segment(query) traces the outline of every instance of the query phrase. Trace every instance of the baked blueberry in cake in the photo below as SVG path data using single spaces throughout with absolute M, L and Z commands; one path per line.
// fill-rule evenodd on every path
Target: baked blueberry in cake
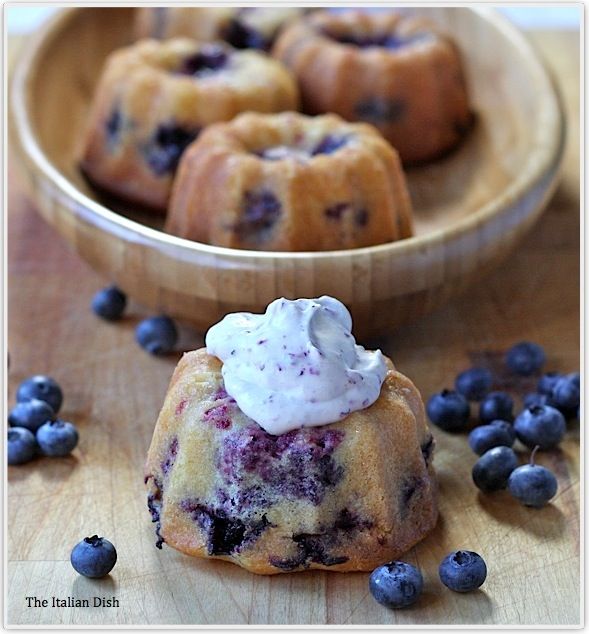
M 239 51 L 224 43 L 200 43 L 187 39 L 174 39 L 166 41 L 143 40 L 131 46 L 116 51 L 108 57 L 93 100 L 87 127 L 80 151 L 81 167 L 91 181 L 114 194 L 164 212 L 168 202 L 173 177 L 183 152 L 205 126 L 215 122 L 229 120 L 242 111 L 276 112 L 298 107 L 298 91 L 294 80 L 280 63 L 257 51 Z
M 224 40 L 235 48 L 252 48 L 266 50 L 270 48 L 279 32 L 286 25 L 305 13 L 308 9 L 297 7 L 177 7 L 143 7 L 137 9 L 135 20 L 135 33 L 138 38 L 152 38 L 163 39 L 182 36 L 204 41 Z
M 402 16 L 392 12 L 365 13 L 350 10 L 341 12 L 318 11 L 290 25 L 278 38 L 272 50 L 273 55 L 285 63 L 298 78 L 304 111 L 309 114 L 333 112 L 350 121 L 364 121 L 376 126 L 397 150 L 404 163 L 416 163 L 436 158 L 453 148 L 462 139 L 472 120 L 460 54 L 456 44 L 435 25 L 422 18 Z
M 408 550 L 434 527 L 437 517 L 435 476 L 432 465 L 433 438 L 426 425 L 423 405 L 417 388 L 379 351 L 368 351 L 354 342 L 350 313 L 338 300 L 325 296 L 317 299 L 275 300 L 262 315 L 243 313 L 230 314 L 208 331 L 205 348 L 185 354 L 174 373 L 154 433 L 146 464 L 145 479 L 148 490 L 148 507 L 156 529 L 156 546 L 165 544 L 190 555 L 228 560 L 256 573 L 273 574 L 314 568 L 339 571 L 370 570 Z
M 270 115 L 244 113 L 227 123 L 212 125 L 185 151 L 174 184 L 165 229 L 170 233 L 204 243 L 244 249 L 275 251 L 315 251 L 363 247 L 409 237 L 412 233 L 412 211 L 404 175 L 396 152 L 373 127 L 366 124 L 351 124 L 334 115 L 311 117 L 292 112 Z

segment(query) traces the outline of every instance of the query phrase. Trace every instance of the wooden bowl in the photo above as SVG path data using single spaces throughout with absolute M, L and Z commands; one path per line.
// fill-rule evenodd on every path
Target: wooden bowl
M 407 172 L 415 213 L 416 235 L 410 239 L 367 248 L 315 253 L 257 252 L 215 247 L 164 234 L 151 218 L 137 210 L 109 205 L 84 181 L 75 162 L 74 151 L 103 61 L 108 52 L 131 41 L 133 8 L 77 8 L 62 11 L 30 42 L 16 69 L 11 94 L 11 125 L 32 196 L 44 218 L 56 227 L 83 258 L 131 296 L 151 308 L 190 321 L 203 331 L 229 312 L 243 310 L 261 312 L 275 297 L 312 297 L 328 294 L 341 299 L 352 311 L 358 336 L 381 334 L 436 307 L 471 284 L 505 257 L 535 222 L 553 190 L 563 150 L 564 120 L 561 105 L 547 72 L 524 37 L 497 13 L 485 8 L 417 8 L 452 34 L 463 52 L 471 97 L 477 116 L 476 126 L 459 149 L 443 160 Z

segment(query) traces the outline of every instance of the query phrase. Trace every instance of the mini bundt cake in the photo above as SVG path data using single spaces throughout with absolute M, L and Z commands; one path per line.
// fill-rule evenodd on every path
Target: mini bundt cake
M 315 568 L 339 571 L 370 570 L 405 553 L 431 530 L 437 521 L 436 486 L 432 462 L 434 440 L 426 425 L 423 404 L 414 383 L 394 369 L 392 363 L 378 351 L 372 353 L 356 345 L 347 325 L 352 323 L 348 312 L 337 300 L 325 297 L 314 300 L 275 300 L 264 315 L 231 314 L 207 333 L 207 348 L 185 354 L 174 372 L 154 433 L 146 463 L 145 480 L 148 490 L 148 507 L 156 527 L 157 547 L 164 543 L 189 555 L 225 559 L 256 573 L 270 574 Z M 360 375 L 370 379 L 379 376 L 376 392 L 357 411 L 341 410 L 341 387 L 352 400 Z M 272 424 L 272 413 L 277 414 L 272 430 L 289 429 L 283 433 L 271 433 L 245 414 L 237 403 L 244 395 L 255 408 L 252 391 L 259 397 L 260 418 Z M 316 426 L 294 426 L 292 415 L 312 412 L 313 416 L 331 410 L 338 422 Z M 228 360 L 238 356 L 250 372 L 247 394 L 239 390 L 239 380 L 244 381 L 243 363 L 238 379 L 230 377 Z M 260 351 L 266 346 L 266 381 L 259 379 L 264 368 L 253 364 L 260 356 L 246 356 L 251 344 Z M 237 340 L 223 325 L 227 319 L 238 325 Z M 349 366 L 339 375 L 344 363 L 333 349 L 338 346 Z M 283 333 L 291 332 L 283 351 Z M 301 394 L 314 396 L 298 403 Z M 227 355 L 224 364 L 214 354 Z M 227 393 L 231 384 L 235 397 Z M 284 375 L 276 370 L 282 364 Z M 325 374 L 332 383 L 325 385 Z
M 333 112 L 350 121 L 365 121 L 375 125 L 397 150 L 404 163 L 417 163 L 436 158 L 453 148 L 463 137 L 472 120 L 459 50 L 451 39 L 440 32 L 436 26 L 421 18 L 401 16 L 392 12 L 365 13 L 354 11 L 332 13 L 323 11 L 315 13 L 289 26 L 278 39 L 272 53 L 292 70 L 299 81 L 304 111 L 310 114 Z
M 81 152 L 81 167 L 90 180 L 114 194 L 161 211 L 166 209 L 173 177 L 181 154 L 203 127 L 215 122 L 229 120 L 242 111 L 276 112 L 298 107 L 298 92 L 295 81 L 280 63 L 257 51 L 249 50 L 238 51 L 223 43 L 202 43 L 182 38 L 164 41 L 145 40 L 114 52 L 108 58 L 96 91 Z
M 292 7 L 143 7 L 137 9 L 135 28 L 136 35 L 140 38 L 151 37 L 161 39 L 182 36 L 204 41 L 224 40 L 237 49 L 252 48 L 269 50 L 277 35 L 284 26 L 303 14 L 307 9 Z
M 291 112 L 272 115 L 244 113 L 227 123 L 211 125 L 183 155 L 174 184 L 165 229 L 170 233 L 189 239 L 219 246 L 268 251 L 310 251 L 343 249 L 373 245 L 409 237 L 412 233 L 411 206 L 403 172 L 396 152 L 373 127 L 366 124 L 351 124 L 334 115 L 311 117 Z

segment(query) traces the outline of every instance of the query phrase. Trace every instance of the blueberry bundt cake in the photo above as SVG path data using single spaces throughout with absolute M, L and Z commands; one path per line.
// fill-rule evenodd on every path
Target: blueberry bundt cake
M 276 112 L 298 107 L 298 92 L 294 80 L 279 62 L 257 51 L 249 50 L 238 51 L 223 43 L 202 43 L 182 38 L 164 41 L 145 40 L 111 54 L 108 58 L 95 95 L 81 152 L 81 167 L 91 181 L 114 194 L 162 211 L 166 209 L 173 176 L 181 154 L 202 128 L 214 122 L 229 120 L 242 111 Z
M 351 124 L 334 115 L 307 117 L 297 113 L 288 112 L 272 115 L 244 113 L 227 123 L 211 125 L 183 155 L 174 184 L 165 229 L 170 233 L 186 238 L 219 246 L 268 251 L 319 251 L 368 246 L 409 237 L 412 232 L 411 205 L 402 169 L 396 152 L 373 127 L 366 124 Z
M 230 314 L 207 333 L 207 348 L 186 353 L 175 370 L 155 429 L 146 465 L 145 479 L 148 489 L 148 505 L 156 530 L 158 548 L 164 543 L 189 555 L 225 559 L 262 575 L 316 568 L 340 571 L 369 570 L 404 553 L 431 531 L 437 520 L 436 487 L 432 463 L 433 439 L 427 427 L 420 395 L 410 380 L 395 370 L 380 351 L 370 352 L 356 345 L 350 332 L 351 318 L 344 306 L 329 296 L 313 300 L 275 300 L 264 315 Z
M 268 50 L 279 32 L 284 26 L 304 13 L 305 9 L 293 7 L 175 7 L 145 7 L 137 9 L 135 29 L 138 38 L 150 37 L 161 39 L 182 36 L 204 41 L 224 40 L 236 48 L 252 48 Z
M 397 150 L 404 163 L 414 163 L 436 158 L 456 145 L 470 125 L 471 117 L 460 56 L 456 45 L 432 24 L 421 18 L 401 16 L 392 12 L 366 13 L 355 11 L 332 13 L 323 11 L 315 13 L 289 26 L 278 39 L 273 49 L 273 55 L 285 63 L 295 74 L 299 82 L 304 111 L 310 114 L 333 112 L 351 121 L 365 121 L 374 124 Z

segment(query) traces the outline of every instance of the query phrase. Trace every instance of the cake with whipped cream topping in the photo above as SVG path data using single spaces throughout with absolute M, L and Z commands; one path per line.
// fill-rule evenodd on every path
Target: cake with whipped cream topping
M 176 368 L 154 431 L 146 465 L 145 478 L 148 489 L 148 503 L 160 548 L 163 543 L 190 555 L 225 559 L 256 573 L 269 574 L 317 568 L 338 571 L 369 570 L 404 553 L 433 529 L 437 516 L 435 476 L 432 465 L 433 439 L 426 425 L 423 403 L 416 388 L 380 351 L 368 351 L 354 341 L 350 313 L 338 300 L 325 296 L 317 299 L 275 300 L 262 315 L 239 313 L 228 315 L 207 332 L 205 348 L 185 354 Z

